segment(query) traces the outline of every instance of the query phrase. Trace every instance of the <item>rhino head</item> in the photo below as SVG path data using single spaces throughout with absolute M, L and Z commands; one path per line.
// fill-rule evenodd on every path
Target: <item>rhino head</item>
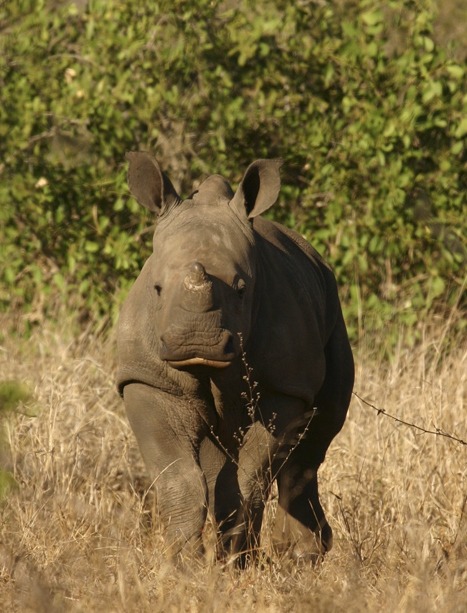
M 258 160 L 249 166 L 235 194 L 225 179 L 218 175 L 209 176 L 187 200 L 181 199 L 153 156 L 146 152 L 129 152 L 126 157 L 129 161 L 128 182 L 130 191 L 139 203 L 159 216 L 153 240 L 153 254 L 146 264 L 148 268 L 147 299 L 158 343 L 159 358 L 170 364 L 173 368 L 187 370 L 200 367 L 225 368 L 240 354 L 240 337 L 246 342 L 250 333 L 256 305 L 255 288 L 257 281 L 257 257 L 252 220 L 274 204 L 280 191 L 279 160 Z

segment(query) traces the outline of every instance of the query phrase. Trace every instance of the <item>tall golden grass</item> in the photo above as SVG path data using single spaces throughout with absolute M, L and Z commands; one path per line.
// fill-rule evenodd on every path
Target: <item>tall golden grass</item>
M 346 425 L 332 444 L 320 473 L 322 500 L 334 532 L 334 547 L 322 563 L 315 567 L 280 557 L 268 546 L 268 521 L 264 528 L 264 543 L 257 565 L 242 571 L 215 562 L 212 556 L 205 561 L 187 560 L 183 567 L 175 567 L 166 555 L 155 503 L 136 444 L 114 386 L 115 344 L 111 336 L 105 342 L 89 333 L 72 336 L 72 323 L 65 320 L 60 328 L 44 322 L 26 342 L 4 332 L 0 345 L 0 380 L 27 381 L 34 391 L 35 402 L 3 417 L 4 468 L 12 473 L 17 485 L 5 494 L 0 508 L 0 611 L 48 612 L 158 612 L 244 612 L 418 612 L 437 611 L 457 613 L 467 611 L 467 447 L 461 443 L 402 425 L 353 398 Z M 382 360 L 376 343 L 362 341 L 356 354 L 357 374 L 355 388 L 359 395 L 399 418 L 429 430 L 439 429 L 467 441 L 467 338 L 446 344 L 450 324 L 440 321 L 425 329 L 423 340 L 414 348 L 407 348 L 402 337 L 392 361 Z M 275 500 L 269 503 L 268 518 L 274 511 Z

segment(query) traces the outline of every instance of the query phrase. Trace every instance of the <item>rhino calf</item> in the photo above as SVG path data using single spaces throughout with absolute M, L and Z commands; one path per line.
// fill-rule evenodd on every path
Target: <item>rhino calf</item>
M 160 512 L 173 554 L 202 549 L 202 533 L 209 507 L 216 521 L 221 551 L 241 555 L 257 546 L 265 503 L 272 481 L 277 480 L 279 499 L 273 538 L 277 546 L 295 556 L 317 557 L 332 546 L 332 534 L 318 497 L 317 471 L 331 442 L 344 424 L 354 380 L 353 360 L 333 274 L 318 253 L 295 232 L 259 216 L 276 202 L 280 188 L 280 160 L 257 160 L 249 166 L 235 194 L 220 175 L 209 176 L 187 200 L 182 200 L 152 154 L 146 152 L 129 152 L 128 187 L 139 203 L 158 215 L 152 250 L 122 309 L 118 327 L 118 387 L 145 462 L 154 480 Z

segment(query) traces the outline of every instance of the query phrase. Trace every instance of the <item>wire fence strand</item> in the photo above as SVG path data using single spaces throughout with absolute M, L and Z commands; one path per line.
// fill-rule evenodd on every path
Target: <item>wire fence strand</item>
M 444 437 L 461 444 L 467 447 L 467 441 L 464 440 L 456 436 L 446 432 L 438 428 L 431 430 L 425 428 L 415 424 L 408 422 L 388 413 L 385 409 L 378 408 L 375 405 L 361 397 L 355 390 L 352 394 L 364 404 L 376 411 L 378 415 L 383 415 L 398 423 L 417 430 L 423 433 L 440 436 Z

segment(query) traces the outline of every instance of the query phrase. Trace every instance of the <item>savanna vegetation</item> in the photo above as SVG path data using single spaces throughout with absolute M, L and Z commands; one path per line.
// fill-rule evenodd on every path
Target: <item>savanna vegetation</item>
M 467 374 L 466 286 L 467 240 L 467 46 L 467 8 L 461 0 L 436 3 L 423 0 L 302 0 L 181 0 L 139 3 L 134 0 L 80 0 L 76 2 L 9 0 L 0 4 L 0 609 L 7 611 L 350 611 L 464 611 L 467 604 L 466 442 Z M 261 157 L 283 157 L 281 198 L 270 216 L 302 233 L 324 255 L 336 272 L 357 364 L 356 392 L 345 427 L 331 446 L 321 474 L 322 499 L 334 531 L 334 549 L 314 568 L 279 556 L 269 545 L 267 521 L 258 564 L 243 571 L 216 563 L 212 535 L 206 533 L 207 559 L 176 568 L 165 555 L 155 500 L 114 384 L 115 356 L 114 325 L 120 305 L 150 250 L 153 219 L 130 197 L 125 180 L 125 150 L 153 150 L 181 194 L 188 195 L 207 174 L 222 173 L 235 187 L 250 162 Z M 376 411 L 382 408 L 401 422 Z
M 282 200 L 271 215 L 303 233 L 329 260 L 339 279 L 352 337 L 364 328 L 363 312 L 373 326 L 386 324 L 389 317 L 411 326 L 434 307 L 465 303 L 464 276 L 467 242 L 463 228 L 467 215 L 465 191 L 466 176 L 467 86 L 465 61 L 434 37 L 435 14 L 431 2 L 395 0 L 381 5 L 373 0 L 318 2 L 178 0 L 174 2 L 111 2 L 51 3 L 22 0 L 2 3 L 0 71 L 0 253 L 1 305 L 23 309 L 31 322 L 54 314 L 52 296 L 59 296 L 82 317 L 117 313 L 120 291 L 126 291 L 149 252 L 151 219 L 143 215 L 125 185 L 125 149 L 154 150 L 179 191 L 186 195 L 208 173 L 219 172 L 236 185 L 248 163 L 260 157 L 284 158 Z

